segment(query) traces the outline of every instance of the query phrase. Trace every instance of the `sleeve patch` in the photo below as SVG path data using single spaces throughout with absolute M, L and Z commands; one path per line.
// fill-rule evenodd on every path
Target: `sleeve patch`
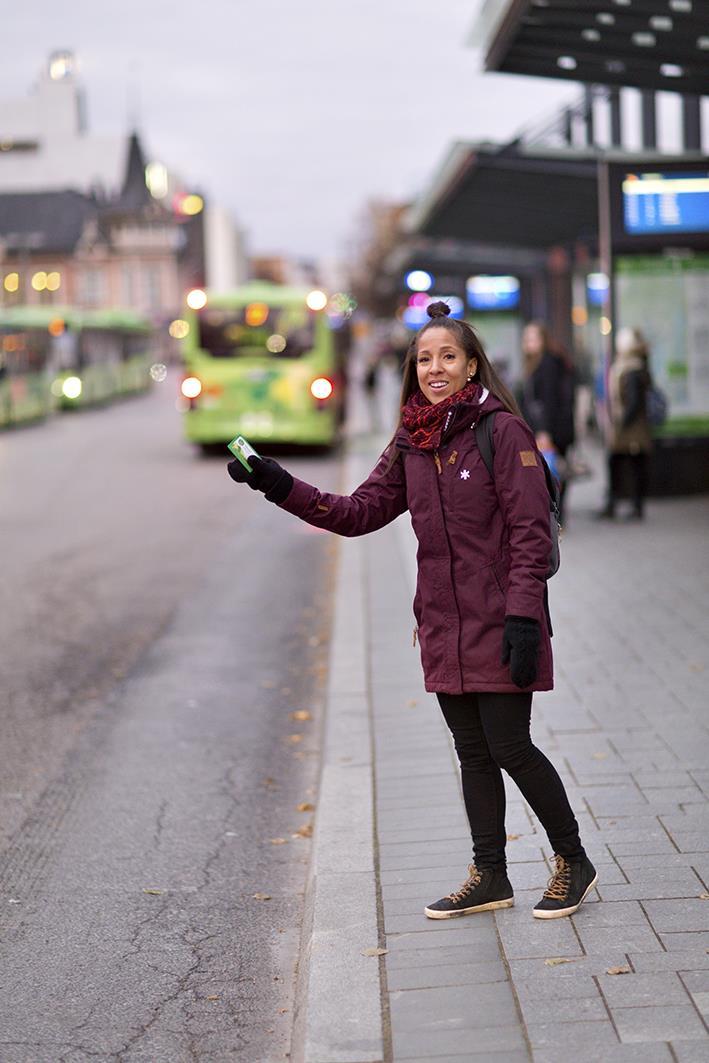
M 532 450 L 521 450 L 519 455 L 522 466 L 529 467 L 537 466 L 537 460 L 535 452 Z

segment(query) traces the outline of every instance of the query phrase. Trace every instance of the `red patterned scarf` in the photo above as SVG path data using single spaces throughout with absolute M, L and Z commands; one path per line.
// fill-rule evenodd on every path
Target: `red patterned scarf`
M 436 404 L 431 403 L 419 389 L 408 400 L 403 409 L 402 423 L 409 434 L 411 443 L 416 449 L 435 450 L 440 445 L 443 432 L 448 422 L 448 414 L 452 415 L 455 407 L 462 402 L 478 402 L 482 393 L 482 385 L 472 380 L 458 391 Z

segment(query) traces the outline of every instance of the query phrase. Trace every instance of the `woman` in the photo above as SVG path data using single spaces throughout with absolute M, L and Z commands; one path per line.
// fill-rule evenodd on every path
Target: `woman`
M 545 325 L 540 322 L 529 322 L 522 333 L 523 369 L 523 384 L 521 394 L 521 407 L 523 415 L 535 433 L 537 444 L 540 450 L 554 452 L 563 460 L 574 441 L 574 370 L 564 352 L 554 344 Z M 562 518 L 566 491 L 567 479 L 563 474 L 560 480 L 561 491 L 560 512 Z
M 648 366 L 649 354 L 645 338 L 639 329 L 626 327 L 619 331 L 616 342 L 616 357 L 611 367 L 609 376 L 608 497 L 606 505 L 598 516 L 605 518 L 614 518 L 617 502 L 623 491 L 623 480 L 626 475 L 632 503 L 631 519 L 643 519 L 647 487 L 647 472 L 648 458 L 652 448 L 652 435 L 647 413 L 647 394 L 652 382 Z
M 556 869 L 533 914 L 541 919 L 573 914 L 596 882 L 596 874 L 581 845 L 577 824 L 556 769 L 530 741 L 531 693 L 552 688 L 552 660 L 546 596 L 546 576 L 550 545 L 548 492 L 532 433 L 519 416 L 512 396 L 496 375 L 472 327 L 448 318 L 449 306 L 438 301 L 427 308 L 430 319 L 410 346 L 404 371 L 400 420 L 397 432 L 368 479 L 349 496 L 331 495 L 295 479 L 272 459 L 257 459 L 251 474 L 238 462 L 229 463 L 231 477 L 265 493 L 266 498 L 313 525 L 352 537 L 379 529 L 409 509 L 418 544 L 418 580 L 414 604 L 426 689 L 435 693 L 453 736 L 461 767 L 464 798 L 473 840 L 474 862 L 462 887 L 425 908 L 428 918 L 444 918 L 513 905 L 513 891 L 506 872 L 505 793 L 501 768 L 510 773 L 545 828 L 556 856 Z M 494 482 L 478 452 L 474 429 L 478 419 L 494 411 Z

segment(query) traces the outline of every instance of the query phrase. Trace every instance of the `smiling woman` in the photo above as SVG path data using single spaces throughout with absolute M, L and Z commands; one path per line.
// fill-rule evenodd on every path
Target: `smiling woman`
M 439 920 L 513 905 L 513 889 L 507 877 L 504 770 L 513 778 L 549 835 L 557 868 L 533 915 L 545 920 L 574 913 L 596 883 L 596 873 L 581 844 L 578 826 L 559 774 L 530 738 L 532 692 L 553 688 L 551 631 L 546 590 L 550 544 L 549 499 L 544 470 L 533 435 L 491 365 L 475 331 L 468 324 L 449 319 L 449 305 L 436 301 L 426 309 L 431 320 L 419 331 L 406 356 L 398 430 L 370 476 L 349 496 L 325 493 L 293 476 L 272 459 L 253 458 L 250 470 L 236 461 L 229 464 L 229 474 L 311 525 L 348 536 L 362 535 L 382 528 L 408 509 L 418 544 L 418 579 L 413 607 L 427 691 L 436 693 L 460 760 L 464 798 L 472 835 L 474 862 L 462 887 L 423 909 L 428 918 Z M 475 427 L 493 413 L 494 479 L 477 447 Z

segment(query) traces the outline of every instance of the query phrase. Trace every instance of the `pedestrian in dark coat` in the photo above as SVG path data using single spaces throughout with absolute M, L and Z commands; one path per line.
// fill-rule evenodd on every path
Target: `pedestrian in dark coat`
M 546 326 L 542 322 L 532 321 L 525 326 L 522 337 L 523 365 L 523 379 L 520 394 L 521 411 L 526 421 L 533 429 L 538 446 L 544 451 L 550 446 L 561 459 L 565 459 L 568 451 L 574 441 L 574 406 L 575 376 L 572 364 L 562 349 L 554 343 Z M 563 472 L 560 478 L 560 518 L 563 514 L 568 478 Z
M 447 303 L 429 305 L 430 321 L 417 333 L 405 363 L 399 428 L 369 477 L 350 496 L 332 495 L 296 479 L 272 459 L 253 459 L 251 474 L 238 462 L 229 463 L 231 477 L 265 493 L 268 499 L 313 525 L 352 537 L 382 528 L 408 509 L 418 542 L 418 577 L 414 609 L 427 691 L 436 693 L 460 759 L 465 804 L 471 828 L 475 861 L 462 887 L 424 909 L 429 918 L 444 918 L 513 905 L 513 892 L 506 870 L 505 792 L 501 768 L 513 778 L 545 828 L 555 853 L 556 869 L 533 915 L 549 919 L 576 911 L 597 880 L 581 843 L 577 824 L 557 771 L 530 739 L 532 692 L 554 686 L 546 583 L 550 546 L 548 490 L 533 433 L 520 416 L 513 398 L 494 371 L 472 327 L 450 319 Z M 480 419 L 494 412 L 494 480 L 488 473 L 477 446 L 474 428 Z

